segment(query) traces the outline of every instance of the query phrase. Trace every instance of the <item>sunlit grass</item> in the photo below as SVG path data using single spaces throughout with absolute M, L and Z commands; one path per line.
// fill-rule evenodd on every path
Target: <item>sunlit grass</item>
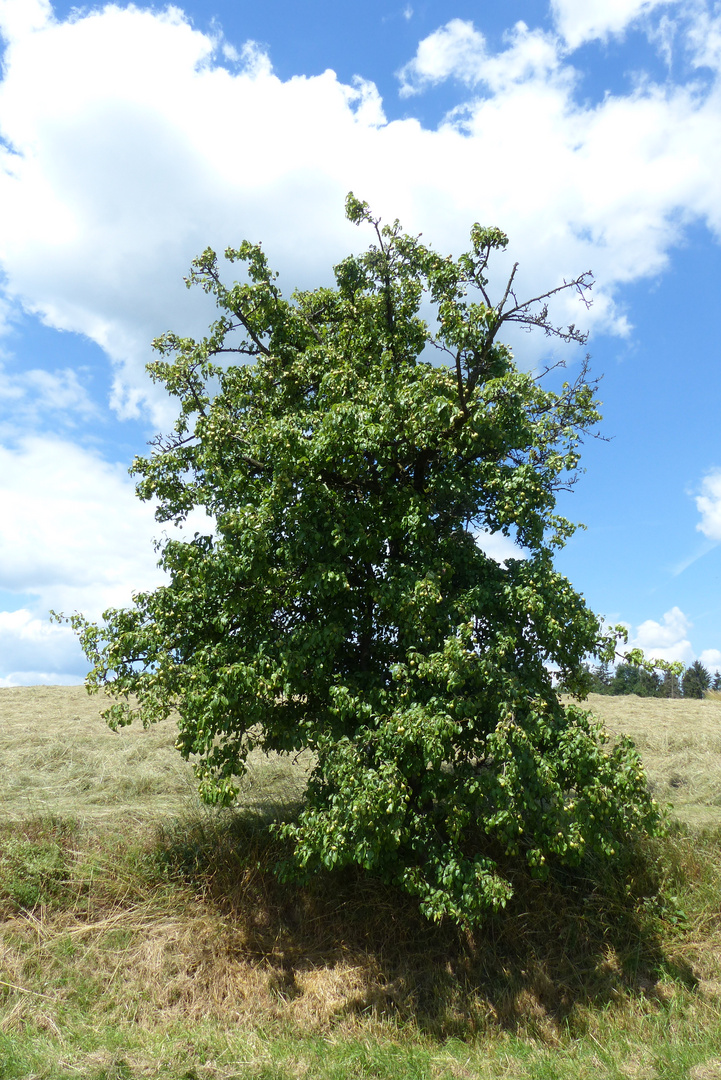
M 516 870 L 516 898 L 506 912 L 473 936 L 425 923 L 407 896 L 355 872 L 321 877 L 302 888 L 280 883 L 272 871 L 284 850 L 266 831 L 269 818 L 298 804 L 305 772 L 286 758 L 256 759 L 245 785 L 245 807 L 236 812 L 214 812 L 197 803 L 190 774 L 173 748 L 173 728 L 110 733 L 97 718 L 98 701 L 71 687 L 0 691 L 3 824 L 0 828 L 0 1077 L 69 1078 L 315 1078 L 569 1078 L 721 1080 L 721 831 L 692 828 L 717 784 L 716 704 L 610 699 L 614 732 L 624 723 L 641 745 L 657 795 L 677 796 L 684 818 L 667 836 L 630 855 L 624 874 L 613 880 L 568 873 L 542 885 Z M 689 779 L 682 799 L 668 779 L 683 766 Z
M 641 698 L 636 696 L 613 696 L 591 695 L 585 705 L 600 717 L 612 735 L 628 734 L 632 737 L 643 758 L 654 796 L 662 804 L 671 806 L 676 817 L 691 824 L 701 826 L 721 826 L 721 695 L 699 700 Z

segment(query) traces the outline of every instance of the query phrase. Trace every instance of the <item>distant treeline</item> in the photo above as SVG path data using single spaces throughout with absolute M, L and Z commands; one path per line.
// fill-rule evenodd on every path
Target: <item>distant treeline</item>
M 614 670 L 605 664 L 589 670 L 590 692 L 607 695 L 623 695 L 634 694 L 644 697 L 677 698 L 703 698 L 705 691 L 710 689 L 721 690 L 721 672 L 716 672 L 713 678 L 708 670 L 700 661 L 696 660 L 680 676 L 671 672 L 650 672 L 641 667 L 629 664 L 619 664 Z

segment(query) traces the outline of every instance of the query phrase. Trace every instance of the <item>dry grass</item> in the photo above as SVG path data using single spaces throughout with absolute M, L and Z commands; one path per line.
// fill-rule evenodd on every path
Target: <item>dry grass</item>
M 102 696 L 89 696 L 83 687 L 38 686 L 0 689 L 0 807 L 5 820 L 22 820 L 32 815 L 56 814 L 94 822 L 111 821 L 121 810 L 123 820 L 147 824 L 150 819 L 187 812 L 198 804 L 192 767 L 182 760 L 174 746 L 176 733 L 173 723 L 155 725 L 146 730 L 135 724 L 112 733 L 99 714 L 107 702 Z M 242 786 L 246 805 L 293 802 L 302 794 L 306 772 L 284 757 L 254 754 Z
M 172 727 L 109 732 L 98 715 L 102 702 L 76 687 L 0 690 L 1 793 L 5 821 L 0 836 L 0 1077 L 253 1077 L 276 1080 L 304 1077 L 502 1077 L 572 1078 L 683 1076 L 711 1080 L 721 1042 L 721 831 L 700 836 L 683 829 L 633 857 L 617 880 L 576 872 L 539 884 L 515 868 L 516 895 L 508 910 L 473 936 L 425 923 L 408 897 L 357 872 L 320 877 L 305 887 L 281 884 L 271 871 L 282 851 L 264 829 L 260 808 L 297 799 L 305 775 L 282 758 L 255 760 L 246 787 L 243 813 L 212 812 L 193 796 L 192 774 L 174 750 Z M 671 800 L 685 822 L 715 821 L 721 811 L 721 701 L 682 702 L 596 697 L 589 703 L 614 733 L 629 732 L 639 745 L 660 801 Z M 23 1045 L 37 1055 L 10 1069 L 3 1048 Z
M 52 813 L 96 821 L 111 820 L 122 806 L 123 817 L 145 822 L 151 817 L 173 815 L 197 805 L 192 769 L 174 749 L 175 729 L 171 723 L 155 726 L 146 731 L 135 725 L 113 734 L 99 716 L 105 699 L 88 696 L 83 687 L 42 687 L 0 688 L 0 806 L 6 819 L 21 820 L 30 815 Z M 695 825 L 721 825 L 721 695 L 701 701 L 591 695 L 586 705 L 602 719 L 612 735 L 629 734 L 641 752 L 655 796 L 662 803 L 670 803 L 679 819 Z M 244 805 L 294 802 L 300 795 L 304 784 L 304 769 L 277 755 L 269 759 L 256 754 L 243 785 Z
M 635 882 L 638 903 L 578 879 L 543 885 L 522 880 L 512 909 L 472 939 L 421 921 L 408 898 L 357 875 L 343 874 L 302 889 L 281 886 L 266 867 L 268 851 L 249 827 L 228 816 L 161 829 L 154 844 L 114 850 L 109 837 L 37 822 L 23 832 L 33 842 L 56 840 L 69 856 L 70 868 L 52 902 L 6 914 L 0 948 L 0 1076 L 84 1077 L 100 1080 L 166 1076 L 220 1079 L 294 1080 L 298 1077 L 389 1080 L 494 1077 L 574 1078 L 688 1076 L 688 1072 L 658 1071 L 659 1054 L 674 1058 L 694 1047 L 689 1066 L 707 1067 L 721 1038 L 721 937 L 718 920 L 691 910 L 673 940 L 662 941 L 657 921 L 643 906 L 644 881 Z M 719 896 L 719 839 L 701 851 L 681 836 L 663 857 L 663 872 L 678 879 L 708 875 L 707 856 L 715 857 L 716 900 Z M 2 1072 L 3 1038 L 42 1048 L 44 1069 Z
M 162 834 L 154 847 L 127 851 L 79 833 L 55 837 L 70 855 L 60 888 L 43 904 L 6 911 L 0 956 L 0 987 L 11 1006 L 0 1023 L 3 1031 L 19 1029 L 39 1011 L 59 1028 L 70 1011 L 80 1008 L 87 1023 L 139 1024 L 146 1031 L 164 1031 L 177 1024 L 205 1021 L 267 1030 L 352 1036 L 385 1027 L 409 1024 L 434 1038 L 470 1038 L 504 1031 L 556 1045 L 565 1033 L 582 1034 L 598 1011 L 636 999 L 646 1007 L 697 991 L 700 977 L 693 972 L 687 954 L 698 962 L 699 925 L 686 944 L 677 941 L 672 955 L 665 954 L 653 919 L 643 907 L 644 882 L 635 905 L 578 878 L 543 885 L 522 879 L 510 910 L 472 938 L 423 921 L 408 898 L 357 874 L 337 875 L 302 889 L 277 883 L 265 848 L 247 834 L 241 848 L 237 819 L 198 834 Z M 718 1009 L 721 981 L 721 948 L 711 957 L 703 935 L 704 995 Z M 35 828 L 34 841 L 52 839 L 53 823 Z
M 701 700 L 675 700 L 619 696 L 591 695 L 586 704 L 604 722 L 611 735 L 629 734 L 634 741 L 643 759 L 654 795 L 661 804 L 670 804 L 676 817 L 690 825 L 714 827 L 721 824 L 721 695 Z

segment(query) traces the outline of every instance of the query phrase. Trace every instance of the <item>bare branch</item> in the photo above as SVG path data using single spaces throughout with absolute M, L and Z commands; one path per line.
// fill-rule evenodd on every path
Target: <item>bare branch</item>
M 515 301 L 515 295 L 512 290 L 513 282 L 518 269 L 519 263 L 515 262 L 513 268 L 507 283 L 504 295 L 500 303 L 495 309 L 500 319 L 509 294 L 512 295 Z
M 512 287 L 513 274 L 500 306 L 496 309 L 499 313 L 498 323 L 494 329 L 493 336 L 501 325 L 506 322 L 514 322 L 531 328 L 536 327 L 542 329 L 547 336 L 554 336 L 564 341 L 585 344 L 589 334 L 579 331 L 574 323 L 565 328 L 553 325 L 548 319 L 548 300 L 562 292 L 575 288 L 587 309 L 591 306 L 592 301 L 586 294 L 593 286 L 593 275 L 588 270 L 571 281 L 564 281 L 562 285 L 521 303 L 518 302 Z M 513 298 L 515 306 L 505 313 L 501 310 L 509 295 Z M 538 311 L 531 310 L 538 305 L 542 305 Z
M 461 365 L 461 350 L 456 351 L 455 360 L 455 364 L 459 401 L 460 407 L 465 415 L 468 416 L 468 409 L 464 387 L 463 375 Z

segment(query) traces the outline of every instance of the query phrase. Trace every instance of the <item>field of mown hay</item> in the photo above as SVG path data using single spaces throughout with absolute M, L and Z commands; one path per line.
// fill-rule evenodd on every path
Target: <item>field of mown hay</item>
M 721 700 L 688 701 L 595 697 L 587 703 L 605 721 L 611 737 L 627 732 L 640 748 L 656 798 L 671 807 L 677 823 L 667 838 L 651 842 L 621 880 L 596 881 L 570 875 L 544 884 L 519 875 L 510 907 L 473 935 L 425 923 L 408 898 L 359 874 L 346 873 L 301 886 L 279 883 L 272 870 L 279 853 L 261 827 L 279 806 L 296 803 L 304 785 L 304 769 L 281 757 L 256 757 L 242 788 L 247 814 L 214 813 L 197 801 L 191 768 L 175 752 L 173 724 L 111 732 L 99 716 L 103 701 L 78 687 L 0 688 L 0 1078 L 6 1080 L 451 1080 L 721 1080 Z
M 111 732 L 100 715 L 108 700 L 101 695 L 89 696 L 83 686 L 39 686 L 0 689 L 0 808 L 6 819 L 19 820 L 31 815 L 71 815 L 82 821 L 122 820 L 145 822 L 156 817 L 186 813 L 197 801 L 192 769 L 174 749 L 176 731 L 172 722 L 144 728 L 137 724 Z M 256 754 L 243 786 L 245 804 L 292 801 L 304 787 L 304 771 L 279 756 L 269 759 Z
M 611 735 L 628 734 L 634 741 L 643 759 L 655 797 L 660 803 L 672 805 L 674 815 L 683 821 L 696 826 L 715 826 L 721 824 L 721 699 L 716 697 L 702 700 L 640 698 L 636 696 L 611 696 L 591 695 L 586 706 L 603 720 Z
M 30 814 L 57 813 L 97 820 L 117 816 L 120 807 L 125 818 L 177 814 L 196 801 L 192 769 L 174 750 L 175 731 L 172 722 L 145 729 L 136 725 L 112 733 L 99 715 L 106 702 L 102 696 L 89 696 L 83 687 L 36 687 L 0 688 L 0 806 L 6 818 L 19 819 Z M 721 824 L 721 699 L 672 700 L 592 695 L 586 705 L 605 722 L 610 735 L 629 734 L 641 752 L 656 799 L 670 805 L 681 820 L 697 825 Z M 279 757 L 269 760 L 257 756 L 244 785 L 245 803 L 293 800 L 302 790 L 304 770 Z

